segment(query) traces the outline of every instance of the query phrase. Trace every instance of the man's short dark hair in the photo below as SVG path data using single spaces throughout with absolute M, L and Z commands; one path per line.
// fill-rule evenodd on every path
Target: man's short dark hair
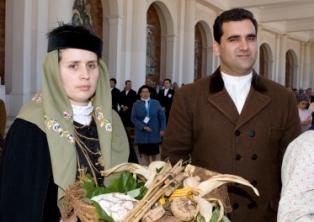
M 115 85 L 117 82 L 115 78 L 112 78 L 109 80 L 114 82 Z
M 223 23 L 234 21 L 237 21 L 250 20 L 253 24 L 255 28 L 257 35 L 257 30 L 258 30 L 257 26 L 257 22 L 253 14 L 249 11 L 245 9 L 241 8 L 236 8 L 232 9 L 222 12 L 216 19 L 213 26 L 213 30 L 214 38 L 217 43 L 220 43 L 221 37 L 223 34 L 223 28 L 222 30 Z
M 130 82 L 131 84 L 131 80 L 126 80 L 125 83 L 125 85 L 128 85 L 126 84 Z
M 171 84 L 172 83 L 171 79 L 167 78 L 163 80 L 163 82 L 167 81 Z

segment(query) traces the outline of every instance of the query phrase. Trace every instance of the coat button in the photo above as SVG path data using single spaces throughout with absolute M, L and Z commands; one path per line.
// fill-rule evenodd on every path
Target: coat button
M 255 186 L 257 185 L 257 181 L 256 180 L 252 180 L 251 183 L 254 187 Z
M 235 157 L 236 160 L 240 160 L 241 159 L 241 155 L 240 154 L 236 154 Z
M 234 203 L 232 206 L 233 210 L 235 210 L 239 208 L 239 204 L 238 203 Z
M 250 130 L 248 133 L 248 136 L 252 138 L 254 138 L 256 134 L 254 130 Z
M 252 209 L 257 207 L 256 202 L 252 202 L 247 205 L 248 209 Z
M 235 132 L 235 136 L 240 136 L 241 133 L 240 130 L 236 130 Z
M 251 157 L 252 160 L 256 160 L 258 156 L 256 155 L 258 154 L 253 154 Z

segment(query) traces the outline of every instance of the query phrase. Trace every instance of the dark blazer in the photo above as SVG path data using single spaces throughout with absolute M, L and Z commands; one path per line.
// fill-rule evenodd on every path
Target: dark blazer
M 114 87 L 114 89 L 113 87 L 111 91 L 112 99 L 112 108 L 117 111 L 118 111 L 118 105 L 120 90 L 118 88 Z
M 164 93 L 165 89 L 161 89 L 163 90 L 160 90 L 158 95 L 158 99 L 162 107 L 166 108 L 165 109 L 166 118 L 168 119 L 170 110 L 171 110 L 172 103 L 173 101 L 173 97 L 175 93 L 173 89 L 169 89 L 166 95 L 164 95 Z
M 130 119 L 132 107 L 134 102 L 137 100 L 137 95 L 135 91 L 131 89 L 126 96 L 126 90 L 121 91 L 119 95 L 119 100 L 118 102 L 121 108 L 119 112 L 119 114 L 123 123 L 125 127 L 132 127 L 133 125 L 133 124 Z M 122 107 L 127 105 L 128 109 L 127 111 L 123 111 Z
M 280 171 L 283 154 L 289 142 L 300 134 L 300 126 L 295 96 L 281 85 L 257 75 L 254 71 L 250 90 L 240 116 L 226 89 L 219 69 L 210 76 L 179 89 L 176 93 L 170 114 L 161 152 L 162 159 L 169 158 L 173 162 L 191 157 L 192 163 L 218 172 L 239 175 L 250 181 L 260 192 L 260 197 L 256 197 L 251 190 L 238 186 L 229 186 L 229 193 L 233 210 L 230 217 L 233 222 L 241 221 L 270 222 L 276 221 L 278 201 L 280 196 L 281 184 Z

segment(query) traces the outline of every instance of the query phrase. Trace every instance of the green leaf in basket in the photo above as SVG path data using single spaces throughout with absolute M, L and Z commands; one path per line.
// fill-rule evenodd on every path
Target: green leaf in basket
M 140 187 L 138 182 L 137 181 L 133 176 L 131 173 L 124 171 L 126 172 L 121 173 L 121 175 L 116 179 L 110 182 L 110 184 L 105 188 L 104 192 L 106 193 L 117 192 L 122 193 L 126 193 Z
M 99 220 L 103 220 L 107 222 L 114 222 L 113 218 L 108 215 L 101 207 L 96 201 L 91 201 L 93 202 L 93 206 L 95 207 L 97 215 Z
M 231 222 L 231 221 L 228 217 L 224 215 L 222 219 L 222 222 Z
M 206 222 L 204 217 L 199 214 L 198 213 L 196 220 L 196 222 Z
M 212 214 L 212 216 L 210 222 L 217 222 L 220 214 L 220 210 L 219 208 L 215 208 L 215 209 Z M 225 216 L 223 216 L 221 221 L 224 222 L 231 222 L 228 218 L 228 217 L 224 215 Z
M 140 189 L 139 195 L 135 197 L 135 199 L 140 200 L 143 198 L 148 190 L 148 188 L 144 186 L 141 186 Z
M 82 185 L 82 187 L 85 191 L 86 192 L 86 196 L 89 198 L 93 197 L 93 193 L 96 188 L 96 185 L 91 175 L 87 174 L 85 178 L 81 181 Z
M 220 212 L 221 211 L 217 208 L 216 207 L 212 214 L 212 216 L 210 222 L 217 222 L 219 217 Z

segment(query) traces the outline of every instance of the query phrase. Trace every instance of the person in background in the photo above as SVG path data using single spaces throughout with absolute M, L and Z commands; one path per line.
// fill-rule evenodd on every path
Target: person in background
M 302 134 L 289 144 L 284 156 L 281 171 L 282 186 L 280 202 L 279 203 L 278 215 L 277 222 L 314 222 L 314 130 L 308 130 Z
M 6 123 L 6 110 L 4 101 L 1 98 L 0 100 L 0 161 L 1 163 L 1 158 L 4 147 L 4 138 Z
M 83 176 L 89 173 L 96 185 L 104 185 L 104 179 L 99 172 L 121 163 L 127 162 L 129 154 L 127 137 L 121 121 L 117 113 L 112 110 L 111 98 L 108 73 L 105 65 L 100 58 L 102 50 L 102 40 L 93 33 L 82 26 L 63 25 L 51 31 L 48 36 L 48 53 L 43 64 L 42 79 L 42 90 L 28 103 L 23 106 L 8 132 L 6 138 L 4 151 L 0 169 L 0 222 L 59 222 L 62 216 L 62 222 L 72 222 L 77 221 L 74 214 L 66 214 L 63 204 L 65 190 Z
M 160 152 L 159 150 L 159 146 L 161 142 L 161 138 L 164 134 L 164 131 L 166 127 L 165 114 L 160 104 L 157 100 L 150 98 L 150 86 L 144 85 L 139 88 L 138 93 L 140 99 L 135 102 L 132 109 L 131 119 L 134 124 L 135 128 L 135 143 L 138 147 L 140 155 L 140 157 L 144 159 L 145 164 L 149 164 L 150 162 L 155 161 L 157 156 Z
M 130 118 L 131 114 L 132 107 L 137 98 L 136 92 L 132 89 L 132 84 L 131 80 L 126 80 L 124 90 L 121 91 L 119 95 L 119 104 L 120 108 L 119 113 L 123 123 L 125 127 L 133 127 L 133 125 Z
M 158 98 L 159 101 L 165 112 L 166 117 L 166 121 L 168 121 L 168 119 L 172 103 L 173 99 L 173 97 L 175 93 L 173 89 L 171 89 L 171 80 L 169 79 L 164 79 L 163 84 L 163 89 L 159 91 Z
M 305 91 L 305 95 L 308 96 L 309 100 L 309 104 L 310 103 L 314 102 L 314 95 L 312 93 L 312 88 L 307 88 Z
M 146 78 L 145 85 L 148 86 L 150 89 L 150 97 L 153 99 L 158 99 L 158 95 L 156 87 L 156 83 L 153 80 L 151 76 L 149 76 Z
M 312 114 L 310 110 L 308 109 L 309 105 L 309 100 L 308 96 L 307 96 L 303 94 L 298 94 L 297 97 L 298 106 L 297 104 L 301 127 L 302 131 L 306 131 L 307 130 L 311 127 L 312 123 Z
M 118 112 L 118 103 L 120 91 L 117 87 L 116 89 L 116 84 L 117 82 L 115 78 L 111 78 L 110 81 L 111 94 L 112 98 L 112 107 L 114 110 Z
M 238 175 L 247 179 L 260 191 L 260 197 L 255 196 L 251 191 L 241 187 L 232 185 L 228 186 L 230 200 L 233 210 L 229 216 L 232 222 L 244 222 L 248 221 L 263 222 L 272 222 L 276 221 L 281 186 L 280 181 L 280 168 L 283 154 L 287 146 L 300 132 L 300 127 L 296 104 L 296 99 L 292 92 L 280 85 L 257 74 L 253 68 L 257 55 L 258 48 L 257 33 L 258 29 L 256 20 L 250 11 L 240 8 L 223 11 L 215 20 L 213 28 L 215 41 L 213 47 L 215 55 L 219 57 L 220 66 L 212 75 L 180 88 L 175 94 L 162 147 L 161 159 L 169 158 L 174 163 L 180 159 L 189 160 L 194 164 L 218 172 Z

